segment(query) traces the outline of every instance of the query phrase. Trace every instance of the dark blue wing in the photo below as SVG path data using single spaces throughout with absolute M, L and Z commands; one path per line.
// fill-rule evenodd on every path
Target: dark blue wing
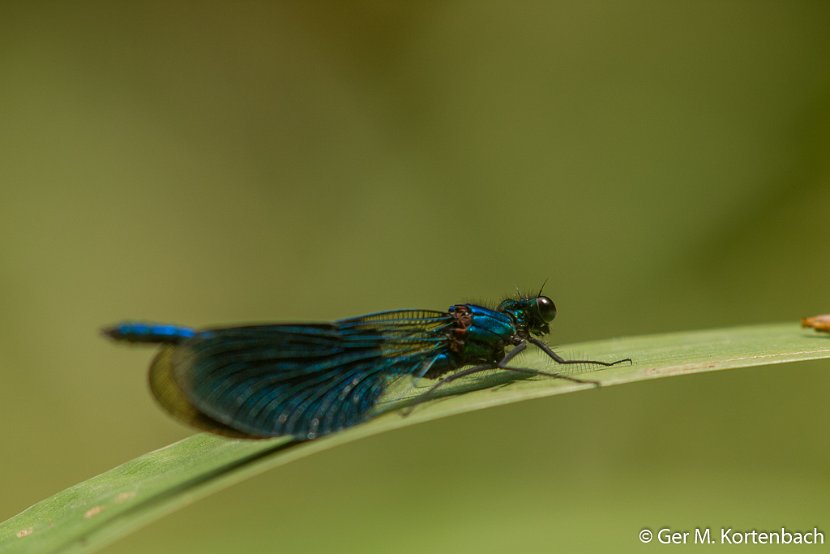
M 222 433 L 255 436 L 291 435 L 300 438 L 312 438 L 352 426 L 365 420 L 390 381 L 402 375 L 422 375 L 447 348 L 447 329 L 452 326 L 452 317 L 443 312 L 419 311 L 395 311 L 342 320 L 332 324 L 281 324 L 212 329 L 198 332 L 174 346 L 166 346 L 153 362 L 150 379 L 153 392 L 165 408 L 177 417 L 197 426 Z

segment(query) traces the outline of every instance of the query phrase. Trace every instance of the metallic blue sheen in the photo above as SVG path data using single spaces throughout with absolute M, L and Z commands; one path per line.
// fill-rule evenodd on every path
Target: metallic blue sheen
M 512 318 L 509 315 L 476 305 L 467 305 L 472 315 L 472 325 L 467 330 L 461 358 L 467 362 L 486 361 L 500 359 L 511 338 L 518 332 Z
M 113 338 L 133 342 L 175 342 L 195 336 L 196 331 L 190 328 L 176 325 L 151 324 L 136 322 L 125 322 L 107 330 L 106 333 Z

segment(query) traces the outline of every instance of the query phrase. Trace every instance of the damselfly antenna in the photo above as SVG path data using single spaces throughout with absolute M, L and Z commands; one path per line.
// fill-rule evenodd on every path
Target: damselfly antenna
M 544 282 L 542 284 L 537 295 L 537 297 L 540 296 L 542 296 L 542 294 L 544 287 L 548 281 L 549 279 L 550 278 L 546 278 Z

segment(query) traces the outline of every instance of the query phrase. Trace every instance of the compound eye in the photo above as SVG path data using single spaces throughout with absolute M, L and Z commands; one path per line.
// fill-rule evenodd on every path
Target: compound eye
M 540 315 L 545 322 L 551 322 L 556 317 L 557 311 L 555 304 L 551 299 L 545 296 L 540 296 L 536 298 L 537 309 Z

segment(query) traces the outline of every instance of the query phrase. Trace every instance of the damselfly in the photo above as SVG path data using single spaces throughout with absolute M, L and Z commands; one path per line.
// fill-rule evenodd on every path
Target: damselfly
M 120 341 L 163 344 L 150 369 L 150 388 L 163 407 L 175 417 L 194 426 L 225 435 L 241 437 L 293 436 L 298 439 L 310 439 L 347 428 L 369 419 L 382 395 L 395 380 L 403 377 L 435 379 L 435 383 L 414 401 L 428 400 L 439 387 L 462 377 L 493 369 L 529 375 L 545 375 L 577 382 L 599 384 L 560 373 L 552 373 L 510 365 L 513 359 L 532 343 L 558 364 L 593 364 L 609 366 L 632 360 L 628 358 L 612 362 L 563 359 L 538 337 L 546 335 L 557 311 L 553 300 L 540 294 L 505 299 L 494 309 L 472 304 L 455 304 L 446 311 L 406 310 L 381 312 L 325 323 L 277 324 L 214 328 L 196 330 L 181 326 L 126 322 L 105 330 L 107 335 Z

